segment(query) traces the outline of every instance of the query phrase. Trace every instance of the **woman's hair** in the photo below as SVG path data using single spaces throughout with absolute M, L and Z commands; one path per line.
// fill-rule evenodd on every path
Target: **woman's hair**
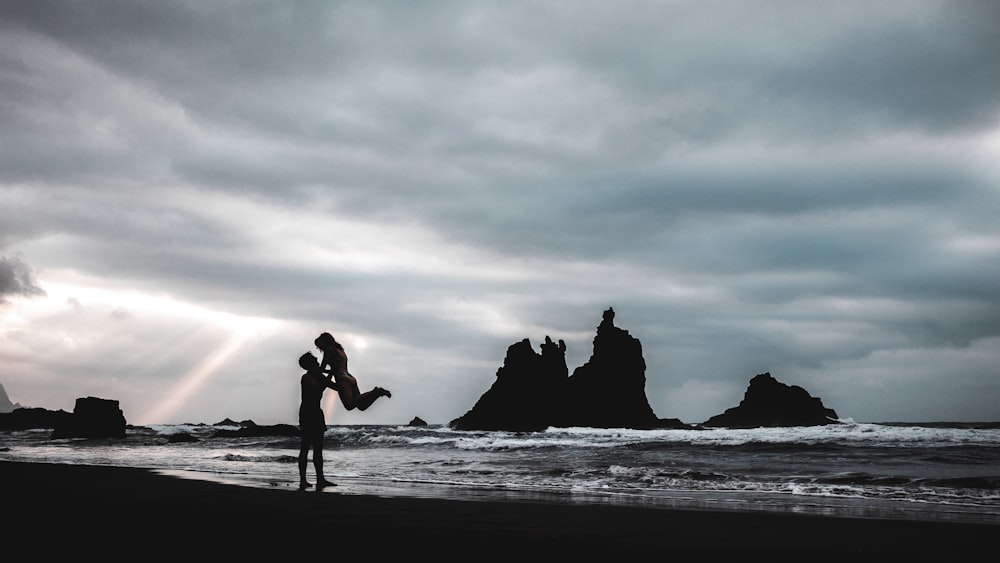
M 315 339 L 314 343 L 317 347 L 321 349 L 325 349 L 332 345 L 338 348 L 343 349 L 341 345 L 337 342 L 331 334 L 327 332 L 324 332 Z

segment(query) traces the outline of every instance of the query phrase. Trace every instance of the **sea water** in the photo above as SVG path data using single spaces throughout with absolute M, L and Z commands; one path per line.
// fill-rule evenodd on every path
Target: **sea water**
M 326 432 L 325 465 L 327 477 L 339 484 L 324 493 L 559 502 L 625 504 L 672 508 L 810 513 L 839 516 L 983 522 L 1000 525 L 1000 424 L 845 423 L 835 425 L 791 428 L 656 430 L 556 428 L 530 433 L 457 431 L 441 426 L 330 426 Z M 183 477 L 209 479 L 246 486 L 296 489 L 298 439 L 286 437 L 214 437 L 219 429 L 234 430 L 233 426 L 187 425 L 130 427 L 124 440 L 51 439 L 48 430 L 0 432 L 0 460 L 144 467 Z M 197 438 L 196 442 L 171 442 L 169 437 L 182 432 Z

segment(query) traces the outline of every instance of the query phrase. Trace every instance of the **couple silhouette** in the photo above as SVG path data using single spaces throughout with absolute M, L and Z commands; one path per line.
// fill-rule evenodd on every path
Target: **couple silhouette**
M 323 438 L 326 428 L 325 417 L 321 407 L 322 394 L 327 388 L 336 390 L 346 410 L 365 410 L 380 397 L 391 397 L 391 393 L 380 386 L 361 394 L 356 378 L 348 372 L 348 359 L 343 346 L 329 333 L 325 332 L 315 339 L 314 344 L 323 353 L 321 362 L 310 351 L 299 357 L 299 365 L 307 371 L 301 376 L 301 403 L 299 411 L 299 419 L 301 438 L 298 462 L 300 478 L 299 489 L 303 490 L 313 486 L 306 478 L 309 450 L 313 450 L 313 461 L 317 481 L 316 486 L 320 489 L 336 485 L 325 479 L 323 472 Z

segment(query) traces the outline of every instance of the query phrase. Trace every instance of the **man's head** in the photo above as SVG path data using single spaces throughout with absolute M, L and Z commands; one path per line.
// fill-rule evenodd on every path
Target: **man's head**
M 317 358 L 310 352 L 308 352 L 299 357 L 299 364 L 303 369 L 310 370 L 318 369 L 319 366 Z

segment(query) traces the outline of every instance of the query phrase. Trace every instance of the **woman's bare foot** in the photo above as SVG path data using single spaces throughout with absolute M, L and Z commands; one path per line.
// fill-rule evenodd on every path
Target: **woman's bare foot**
M 300 490 L 304 490 L 312 487 L 313 485 L 310 483 L 306 481 L 301 481 L 298 488 Z
M 320 489 L 328 487 L 333 487 L 337 486 L 336 483 L 331 482 L 324 479 L 318 481 L 317 486 Z

